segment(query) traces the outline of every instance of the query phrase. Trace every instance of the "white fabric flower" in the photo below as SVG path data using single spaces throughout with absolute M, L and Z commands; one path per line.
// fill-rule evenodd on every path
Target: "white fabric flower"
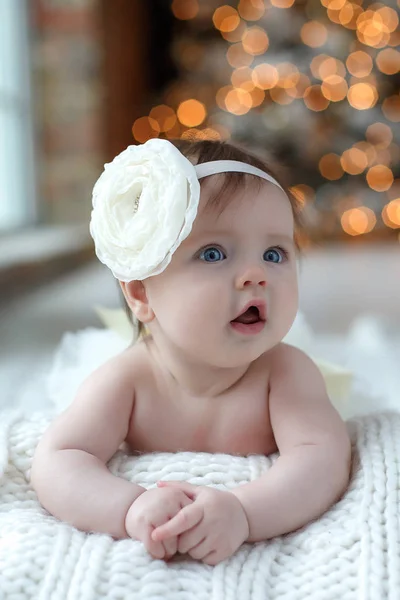
M 200 195 L 200 187 L 195 168 L 189 160 L 169 141 L 160 139 L 151 139 L 142 145 L 130 146 L 106 165 L 93 190 L 93 208 L 91 216 L 90 231 L 95 243 L 96 254 L 100 261 L 110 268 L 114 276 L 121 281 L 141 280 L 158 274 L 165 270 L 170 261 L 175 250 L 189 234 L 197 213 Z

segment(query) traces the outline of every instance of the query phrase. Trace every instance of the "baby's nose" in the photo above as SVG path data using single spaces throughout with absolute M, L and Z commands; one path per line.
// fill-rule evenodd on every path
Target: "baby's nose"
M 247 268 L 237 277 L 236 284 L 237 289 L 242 289 L 245 287 L 254 285 L 257 286 L 266 287 L 266 277 L 265 270 L 260 266 L 252 266 Z

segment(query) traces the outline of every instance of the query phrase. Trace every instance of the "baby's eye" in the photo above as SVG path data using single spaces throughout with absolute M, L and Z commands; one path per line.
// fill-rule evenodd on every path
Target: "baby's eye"
M 226 257 L 224 253 L 219 249 L 215 247 L 208 247 L 201 251 L 200 255 L 199 253 L 199 258 L 204 261 L 209 262 L 219 262 L 225 259 Z
M 287 257 L 287 253 L 281 248 L 271 248 L 264 252 L 263 259 L 268 262 L 281 263 Z

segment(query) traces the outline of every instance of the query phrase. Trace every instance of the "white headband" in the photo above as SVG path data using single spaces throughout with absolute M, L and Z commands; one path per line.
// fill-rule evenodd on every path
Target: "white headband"
M 282 189 L 279 183 L 267 173 L 246 163 L 228 160 L 220 160 L 194 165 L 168 140 L 152 139 L 138 146 L 130 146 L 106 165 L 93 190 L 93 207 L 90 224 L 90 231 L 95 243 L 95 249 L 98 259 L 109 267 L 116 278 L 121 281 L 141 280 L 158 274 L 165 270 L 178 246 L 188 237 L 197 214 L 200 197 L 200 179 L 210 175 L 227 172 L 240 172 L 255 175 Z
M 229 172 L 240 172 L 254 175 L 264 179 L 270 182 L 284 191 L 281 185 L 271 176 L 265 172 L 247 163 L 231 160 L 217 160 L 203 163 L 196 165 L 195 168 L 198 179 L 215 174 Z

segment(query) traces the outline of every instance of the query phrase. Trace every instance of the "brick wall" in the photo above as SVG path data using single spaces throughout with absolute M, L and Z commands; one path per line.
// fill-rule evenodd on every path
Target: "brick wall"
M 104 162 L 105 150 L 103 119 L 104 111 L 104 85 L 102 73 L 103 56 L 100 0 L 33 0 L 31 5 L 33 77 L 36 123 L 36 146 L 37 152 L 38 196 L 42 223 L 74 223 L 88 220 L 91 207 L 91 190 Z

